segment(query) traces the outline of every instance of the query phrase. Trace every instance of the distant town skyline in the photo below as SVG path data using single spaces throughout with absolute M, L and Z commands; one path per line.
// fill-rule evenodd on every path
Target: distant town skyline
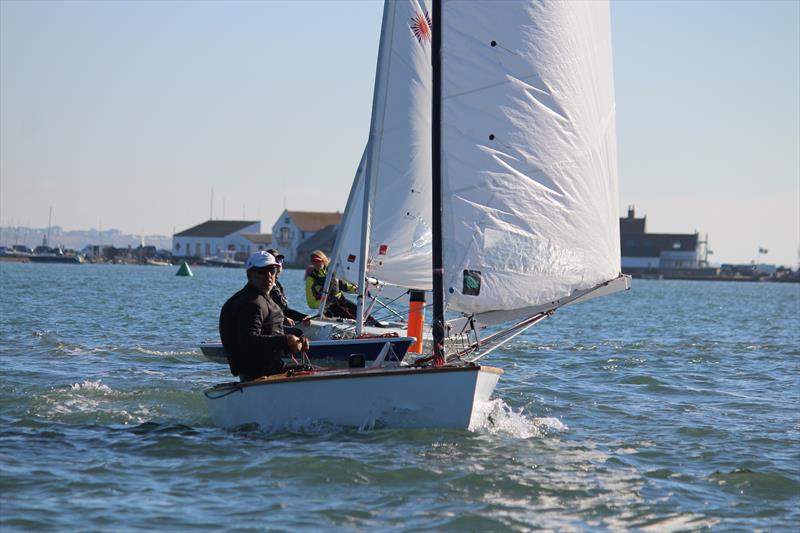
M 382 2 L 163 2 L 21 1 L 0 1 L 0 226 L 47 227 L 49 207 L 53 207 L 53 224 L 69 230 L 115 228 L 130 234 L 170 235 L 211 218 L 260 220 L 266 232 L 283 210 L 342 211 L 367 136 L 382 8 Z M 739 2 L 623 1 L 611 2 L 617 106 L 621 217 L 634 204 L 637 216 L 647 216 L 648 232 L 708 234 L 713 263 L 744 263 L 755 260 L 797 267 L 800 247 L 800 3 L 792 1 Z
M 66 230 L 58 226 L 50 228 L 36 228 L 0 226 L 0 246 L 11 247 L 20 245 L 29 247 L 33 249 L 44 244 L 45 238 L 48 246 L 80 251 L 87 246 L 98 246 L 137 247 L 143 243 L 147 246 L 152 246 L 169 251 L 172 247 L 172 237 L 163 235 L 140 235 L 128 234 L 114 228 L 107 229 L 100 231 L 96 229 L 78 229 Z

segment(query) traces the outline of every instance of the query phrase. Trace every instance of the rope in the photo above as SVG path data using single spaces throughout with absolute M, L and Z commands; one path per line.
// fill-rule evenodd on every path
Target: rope
M 504 344 L 534 325 L 540 322 L 553 314 L 555 309 L 539 313 L 530 317 L 507 329 L 496 333 L 486 338 L 480 346 L 476 344 L 463 351 L 458 354 L 460 356 L 473 352 L 478 349 L 482 349 L 482 353 L 470 360 L 470 362 L 474 362 L 495 350 Z M 490 347 L 487 349 L 483 348 Z
M 242 386 L 238 383 L 233 382 L 215 386 L 214 388 L 209 391 L 203 391 L 206 397 L 213 400 L 222 398 L 234 393 L 235 392 L 242 392 Z M 213 394 L 217 391 L 223 387 L 231 387 L 231 389 L 223 393 L 219 394 Z
M 375 334 L 363 333 L 356 338 L 362 339 L 373 338 L 395 338 L 399 337 L 399 334 L 395 332 L 389 332 L 381 334 Z

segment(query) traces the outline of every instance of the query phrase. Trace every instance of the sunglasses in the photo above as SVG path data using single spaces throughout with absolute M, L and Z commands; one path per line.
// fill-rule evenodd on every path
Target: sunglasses
M 264 267 L 265 268 L 252 269 L 256 274 L 261 275 L 266 275 L 270 273 L 274 274 L 278 272 L 278 268 L 277 264 L 272 266 Z

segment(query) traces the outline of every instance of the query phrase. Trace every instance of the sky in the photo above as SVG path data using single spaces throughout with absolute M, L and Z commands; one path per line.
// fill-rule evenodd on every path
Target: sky
M 54 224 L 67 230 L 115 228 L 127 233 L 170 235 L 212 218 L 260 220 L 266 233 L 283 210 L 342 211 L 368 133 L 382 4 L 376 1 L 215 2 L 23 1 L 0 0 L 0 225 L 46 227 L 51 206 Z M 797 267 L 800 256 L 800 1 L 639 1 L 611 2 L 618 132 L 620 217 L 634 204 L 637 216 L 646 215 L 648 232 L 707 234 L 715 263 L 761 261 Z

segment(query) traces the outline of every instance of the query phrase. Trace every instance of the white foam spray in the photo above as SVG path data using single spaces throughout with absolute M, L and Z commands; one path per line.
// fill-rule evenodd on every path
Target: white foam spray
M 503 434 L 521 438 L 541 437 L 554 432 L 563 432 L 568 431 L 568 427 L 555 417 L 545 417 L 529 418 L 523 412 L 522 408 L 515 410 L 506 404 L 503 400 L 498 398 L 485 402 L 478 403 L 475 407 L 475 415 L 469 430 L 477 432 L 484 432 L 492 434 Z

